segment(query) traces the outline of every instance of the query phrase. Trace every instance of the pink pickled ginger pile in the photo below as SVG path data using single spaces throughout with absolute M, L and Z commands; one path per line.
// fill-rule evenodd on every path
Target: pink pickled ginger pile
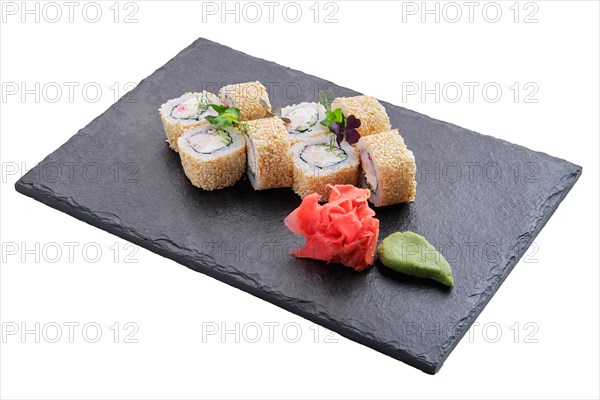
M 331 192 L 328 202 L 322 205 L 318 203 L 320 196 L 315 193 L 305 197 L 300 206 L 291 213 L 284 222 L 289 229 L 296 234 L 305 236 L 306 244 L 302 248 L 292 251 L 290 255 L 301 258 L 311 258 L 328 262 L 339 263 L 352 268 L 357 271 L 363 271 L 373 264 L 379 232 L 379 220 L 374 217 L 375 213 L 367 203 L 370 193 L 367 189 L 360 189 L 350 185 L 336 185 L 331 187 Z

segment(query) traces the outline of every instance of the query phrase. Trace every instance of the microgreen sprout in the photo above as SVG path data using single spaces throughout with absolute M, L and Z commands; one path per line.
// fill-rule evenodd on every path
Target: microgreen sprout
M 211 107 L 216 111 L 218 115 L 217 116 L 209 115 L 205 116 L 206 120 L 218 129 L 233 127 L 240 129 L 241 133 L 246 133 L 248 128 L 248 124 L 239 120 L 240 115 L 240 111 L 238 108 L 225 106 L 211 103 L 212 104 L 207 105 Z
M 329 97 L 321 91 L 319 93 L 319 101 L 326 106 L 326 118 L 319 122 L 320 124 L 329 128 L 331 135 L 329 145 L 330 151 L 333 151 L 334 143 L 337 142 L 337 147 L 341 146 L 341 142 L 345 139 L 350 144 L 356 144 L 360 138 L 360 135 L 357 129 L 361 126 L 361 121 L 353 115 L 349 115 L 348 117 L 344 117 L 342 110 L 338 108 L 331 110 L 331 101 L 329 101 Z

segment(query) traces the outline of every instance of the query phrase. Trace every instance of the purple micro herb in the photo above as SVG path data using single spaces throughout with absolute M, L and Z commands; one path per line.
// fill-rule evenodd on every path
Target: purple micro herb
M 360 134 L 357 130 L 361 125 L 361 121 L 353 115 L 349 115 L 345 121 L 339 122 L 334 122 L 329 125 L 330 130 L 336 135 L 336 140 L 339 146 L 344 139 L 350 144 L 356 144 L 360 138 Z

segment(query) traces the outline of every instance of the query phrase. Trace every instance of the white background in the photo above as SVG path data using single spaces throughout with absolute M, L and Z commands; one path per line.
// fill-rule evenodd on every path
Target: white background
M 233 14 L 222 24 L 220 14 L 203 16 L 202 2 L 135 1 L 134 6 L 117 5 L 120 13 L 116 24 L 113 2 L 99 2 L 103 14 L 97 24 L 84 20 L 81 2 L 69 23 L 68 8 L 58 1 L 63 19 L 51 24 L 56 12 L 39 3 L 39 22 L 30 14 L 22 24 L 20 4 L 16 14 L 4 13 L 1 28 L 1 154 L 2 166 L 1 231 L 3 250 L 1 273 L 1 317 L 4 329 L 45 326 L 47 337 L 2 335 L 0 393 L 3 398 L 194 398 L 202 397 L 495 398 L 598 398 L 599 394 L 598 154 L 599 144 L 599 3 L 593 2 L 538 1 L 531 5 L 497 2 L 503 15 L 493 24 L 494 9 L 479 3 L 470 22 L 467 5 L 457 2 L 463 18 L 452 24 L 456 10 L 439 3 L 439 23 L 432 14 L 421 21 L 422 2 L 337 2 L 337 23 L 324 23 L 324 4 L 320 4 L 319 22 L 313 22 L 312 2 L 300 2 L 303 14 L 298 23 L 285 21 L 280 3 L 270 24 L 264 3 L 261 22 L 234 21 Z M 337 335 L 326 341 L 322 327 L 315 344 L 315 328 L 310 322 L 141 248 L 133 257 L 138 263 L 127 262 L 128 243 L 16 193 L 13 186 L 19 175 L 49 154 L 114 102 L 116 86 L 122 95 L 128 82 L 139 82 L 201 35 L 244 52 L 310 73 L 419 112 L 566 159 L 583 166 L 583 175 L 536 240 L 526 262 L 521 261 L 477 320 L 480 325 L 461 341 L 437 376 L 431 376 Z M 448 83 L 478 82 L 480 86 L 471 102 L 465 89 L 460 100 L 453 103 L 454 94 L 440 97 L 409 95 L 401 89 L 424 83 L 432 89 L 438 81 L 441 88 Z M 201 339 L 208 326 L 233 329 L 238 322 L 244 337 L 226 336 L 223 344 L 219 334 Z M 98 343 L 88 343 L 80 330 L 85 323 L 97 323 L 103 330 Z M 503 94 L 495 104 L 483 96 L 480 88 L 490 81 L 500 86 Z M 103 252 L 98 262 L 85 261 L 83 246 L 98 246 Z M 136 343 L 125 343 L 126 322 L 137 324 Z M 97 102 L 92 89 L 85 98 L 81 87 L 90 83 L 103 89 Z M 52 323 L 64 326 L 59 343 L 48 343 L 55 334 Z M 21 98 L 21 83 L 34 90 L 37 81 L 41 90 Z M 282 333 L 283 325 L 301 328 L 301 339 L 293 344 L 294 328 Z M 64 323 L 78 322 L 72 344 Z M 256 333 L 254 322 L 263 328 L 259 343 L 248 342 Z M 78 82 L 71 102 L 65 82 Z M 71 261 L 65 242 L 79 243 Z M 267 325 L 279 323 L 269 344 Z M 125 16 L 134 11 L 138 23 L 124 23 Z M 515 102 L 512 86 L 516 81 L 522 89 Z M 57 84 L 64 89 L 59 100 L 51 90 Z M 114 339 L 114 322 L 120 323 L 118 343 Z M 57 245 L 64 254 L 52 263 Z M 539 89 L 533 97 L 525 99 L 532 87 Z M 37 255 L 23 252 L 38 245 Z

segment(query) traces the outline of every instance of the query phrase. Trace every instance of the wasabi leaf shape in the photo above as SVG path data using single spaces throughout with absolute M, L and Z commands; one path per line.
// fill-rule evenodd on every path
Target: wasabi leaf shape
M 454 286 L 453 276 L 451 267 L 442 254 L 437 251 L 424 237 L 413 232 L 408 231 L 393 233 L 384 239 L 377 249 L 378 256 L 383 265 L 391 269 L 404 274 L 434 280 L 450 287 Z

